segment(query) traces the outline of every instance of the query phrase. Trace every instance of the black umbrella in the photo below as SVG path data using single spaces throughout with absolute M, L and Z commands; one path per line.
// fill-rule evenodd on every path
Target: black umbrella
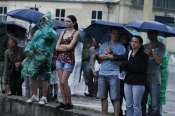
M 13 21 L 5 21 L 7 22 L 3 22 L 7 25 L 7 31 L 10 32 L 10 31 L 14 33 L 16 38 L 21 39 L 25 39 L 25 35 L 27 30 L 24 26 Z
M 100 21 L 97 21 L 89 26 L 84 30 L 87 34 L 91 35 L 96 41 L 100 43 L 105 43 L 103 42 L 109 41 L 109 34 L 111 27 L 115 27 L 119 28 L 120 32 L 120 33 L 124 33 L 129 34 L 127 35 L 131 38 L 133 35 L 129 30 L 120 23 L 116 22 L 111 22 L 99 20 Z
M 60 28 L 66 28 L 65 22 L 63 21 L 58 20 L 54 19 L 51 20 L 51 21 L 53 25 L 53 26 L 55 29 Z
M 130 22 L 127 24 L 125 26 L 133 28 L 138 31 L 143 32 L 147 32 L 149 30 L 155 30 L 159 31 L 159 35 L 164 37 L 168 37 L 175 36 L 175 29 L 173 29 L 173 28 L 161 23 L 154 21 L 134 21 Z

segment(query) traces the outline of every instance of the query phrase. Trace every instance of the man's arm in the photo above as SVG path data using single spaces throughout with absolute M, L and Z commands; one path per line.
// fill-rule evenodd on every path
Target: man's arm
M 154 59 L 157 64 L 160 64 L 162 60 L 162 57 L 159 57 L 155 51 L 156 50 L 152 49 L 152 55 Z

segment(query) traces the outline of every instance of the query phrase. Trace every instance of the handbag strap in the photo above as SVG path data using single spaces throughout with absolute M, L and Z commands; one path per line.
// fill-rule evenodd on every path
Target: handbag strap
M 128 61 L 132 52 L 132 50 L 130 50 L 128 56 Z

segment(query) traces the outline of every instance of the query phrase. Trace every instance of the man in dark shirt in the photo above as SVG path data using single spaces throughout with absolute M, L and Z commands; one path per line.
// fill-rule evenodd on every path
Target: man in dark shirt
M 151 116 L 159 116 L 160 114 L 160 106 L 159 108 L 160 102 L 160 91 L 161 77 L 160 64 L 165 53 L 166 49 L 165 45 L 163 43 L 159 42 L 157 38 L 158 34 L 158 31 L 153 30 L 149 30 L 147 33 L 147 35 L 150 41 L 150 43 L 144 45 L 145 49 L 145 52 L 149 57 L 147 71 L 146 73 L 147 77 L 146 76 L 147 83 L 144 94 L 142 100 L 142 116 L 146 116 L 146 109 L 147 97 L 150 92 L 151 97 L 152 105 L 149 109 L 151 109 L 151 111 L 148 111 L 148 115 Z

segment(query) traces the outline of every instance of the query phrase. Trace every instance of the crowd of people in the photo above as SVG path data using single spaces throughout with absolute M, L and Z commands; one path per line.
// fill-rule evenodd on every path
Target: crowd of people
M 135 35 L 130 39 L 126 33 L 121 33 L 119 28 L 115 27 L 110 28 L 109 36 L 110 40 L 103 43 L 98 43 L 95 39 L 90 37 L 83 43 L 79 42 L 79 36 L 77 18 L 73 15 L 68 15 L 65 20 L 65 22 L 67 29 L 65 30 L 58 36 L 51 22 L 51 13 L 48 11 L 30 31 L 30 36 L 24 48 L 18 46 L 18 40 L 12 35 L 8 34 L 6 25 L 2 22 L 0 22 L 0 67 L 1 89 L 6 88 L 2 91 L 8 94 L 22 96 L 22 84 L 24 80 L 26 91 L 25 96 L 29 98 L 26 102 L 28 103 L 37 102 L 43 105 L 48 102 L 57 101 L 58 90 L 60 89 L 62 100 L 56 107 L 56 109 L 64 108 L 65 110 L 69 110 L 73 108 L 71 96 L 77 94 L 78 85 L 81 80 L 82 71 L 85 82 L 84 95 L 90 97 L 100 99 L 101 103 L 102 115 L 108 115 L 108 95 L 114 108 L 114 116 L 123 116 L 122 106 L 123 98 L 126 102 L 126 110 L 125 114 L 128 116 L 162 116 L 162 105 L 165 104 L 165 94 L 168 76 L 168 63 L 169 55 L 163 43 L 158 40 L 158 31 L 150 30 L 147 32 L 149 43 L 143 45 L 143 40 L 141 36 Z M 123 79 L 117 77 L 123 72 L 125 72 Z M 148 113 L 146 106 L 148 102 Z

